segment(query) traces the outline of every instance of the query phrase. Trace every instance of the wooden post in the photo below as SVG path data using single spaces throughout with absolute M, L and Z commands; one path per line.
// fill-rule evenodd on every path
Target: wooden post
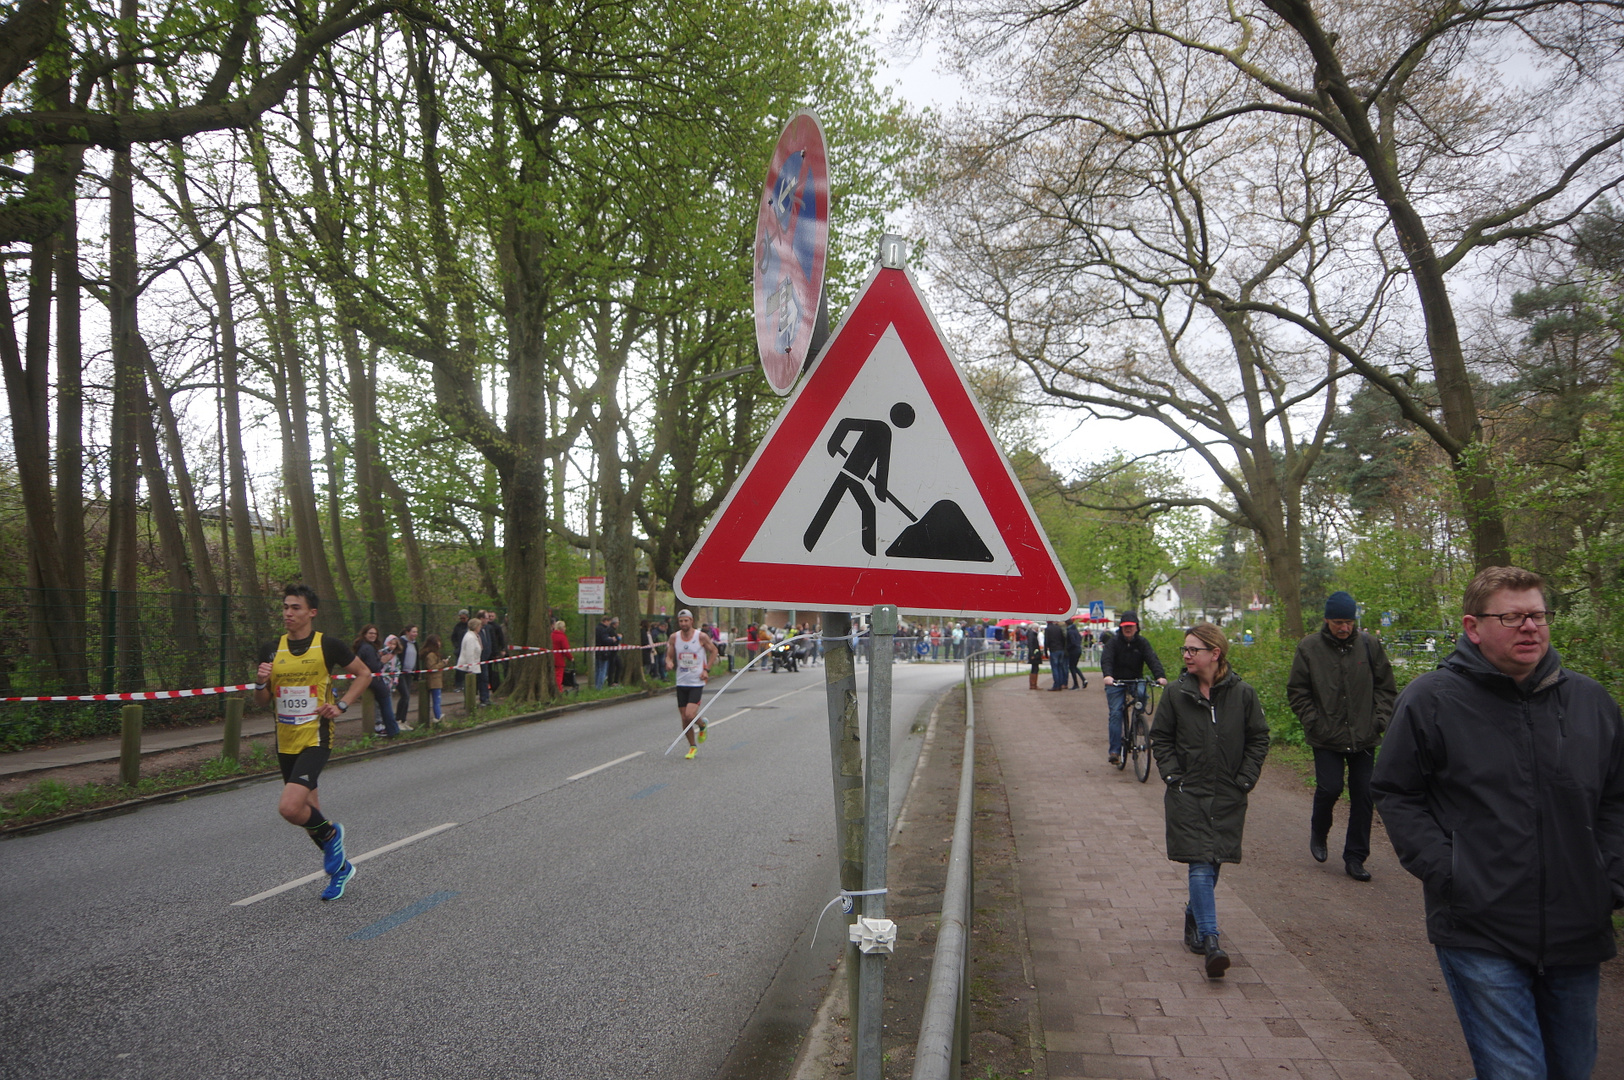
M 139 782 L 142 730 L 142 706 L 138 704 L 127 704 L 121 709 L 122 737 L 120 760 L 120 782 L 127 786 L 134 786 Z
M 376 700 L 369 687 L 369 689 L 361 695 L 362 709 L 363 737 L 373 734 L 376 723 Z
M 226 700 L 223 738 L 222 759 L 234 762 L 239 761 L 242 720 L 244 709 L 244 702 L 241 696 L 232 696 Z

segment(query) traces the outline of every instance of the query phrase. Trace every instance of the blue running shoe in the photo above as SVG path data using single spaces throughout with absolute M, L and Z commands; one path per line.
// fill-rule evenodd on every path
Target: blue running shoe
M 330 885 L 323 890 L 320 898 L 324 901 L 336 900 L 343 895 L 347 885 L 356 873 L 353 863 L 346 862 L 338 873 L 332 875 Z
M 333 822 L 333 834 L 321 845 L 324 856 L 324 871 L 330 876 L 336 875 L 346 864 L 345 837 L 344 826 Z

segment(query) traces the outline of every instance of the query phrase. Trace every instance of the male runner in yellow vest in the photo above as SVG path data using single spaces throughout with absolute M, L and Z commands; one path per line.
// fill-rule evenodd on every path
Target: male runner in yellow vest
M 333 719 L 344 712 L 370 686 L 371 672 L 342 641 L 314 632 L 313 623 L 318 607 L 318 595 L 307 585 L 288 585 L 284 591 L 283 616 L 286 633 L 279 641 L 267 643 L 261 650 L 254 698 L 258 704 L 275 699 L 278 756 L 284 781 L 278 810 L 286 820 L 305 829 L 324 854 L 324 869 L 331 879 L 320 898 L 325 901 L 341 898 L 355 868 L 346 858 L 343 827 L 321 814 L 316 782 L 331 753 Z M 331 670 L 337 666 L 356 676 L 348 692 L 334 703 Z

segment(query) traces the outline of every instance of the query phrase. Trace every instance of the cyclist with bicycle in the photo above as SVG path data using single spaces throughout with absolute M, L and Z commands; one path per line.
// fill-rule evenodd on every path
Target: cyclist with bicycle
M 1120 763 L 1123 747 L 1123 724 L 1126 698 L 1131 686 L 1135 698 L 1143 703 L 1149 694 L 1144 682 L 1144 669 L 1147 665 L 1159 686 L 1167 686 L 1167 679 L 1164 667 L 1152 646 L 1139 632 L 1137 613 L 1128 609 L 1120 618 L 1118 631 L 1105 637 L 1101 657 L 1101 668 L 1109 712 L 1108 729 L 1109 747 L 1108 763 Z

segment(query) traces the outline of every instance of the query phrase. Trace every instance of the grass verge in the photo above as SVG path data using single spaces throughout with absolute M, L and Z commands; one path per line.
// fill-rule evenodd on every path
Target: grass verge
M 276 772 L 279 763 L 268 735 L 244 740 L 238 761 L 215 757 L 197 765 L 156 771 L 132 785 L 98 782 L 67 784 L 47 777 L 14 793 L 0 803 L 0 830 L 6 830 L 62 816 L 230 779 Z M 357 738 L 342 740 L 334 749 L 333 760 L 403 742 L 420 741 L 445 732 L 475 728 L 537 711 L 536 703 L 499 701 L 477 710 L 472 716 L 463 716 L 461 706 L 447 709 L 444 720 L 432 725 L 421 725 L 391 741 L 369 732 Z M 634 696 L 643 691 L 624 687 L 606 687 L 602 689 L 584 689 L 563 704 L 571 705 Z

